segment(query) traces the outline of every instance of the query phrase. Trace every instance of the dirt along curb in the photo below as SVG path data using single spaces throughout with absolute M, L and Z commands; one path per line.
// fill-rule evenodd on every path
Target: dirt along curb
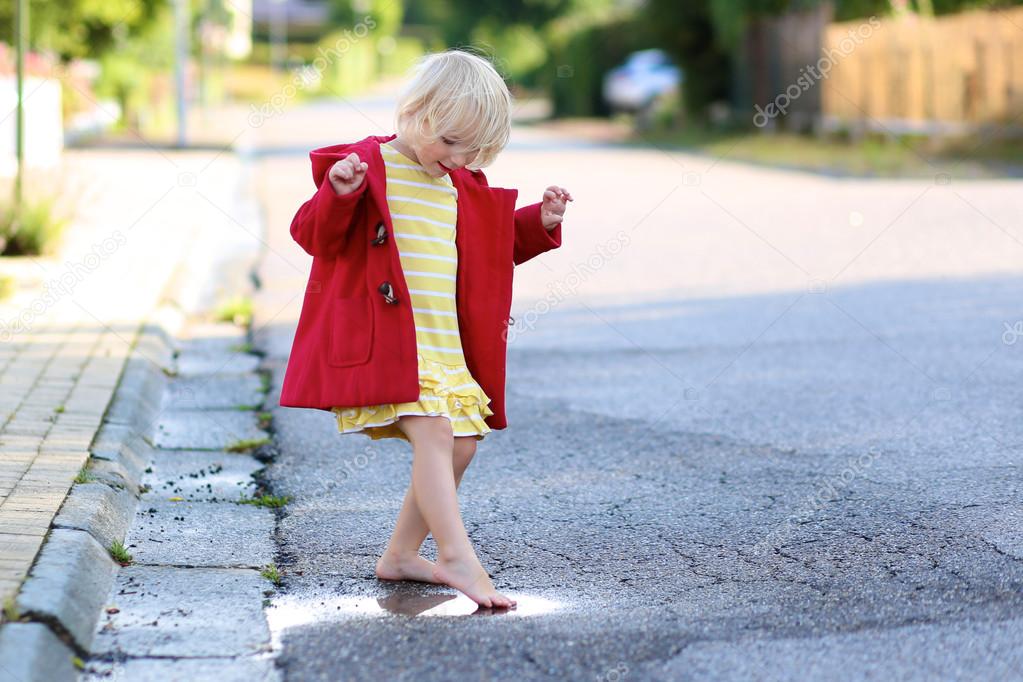
M 157 310 L 139 329 L 115 393 L 90 448 L 86 475 L 76 482 L 53 521 L 44 544 L 0 630 L 0 680 L 35 681 L 90 679 L 165 679 L 169 657 L 204 657 L 204 672 L 231 667 L 245 670 L 247 679 L 272 679 L 276 673 L 268 653 L 270 634 L 261 610 L 273 564 L 275 515 L 272 506 L 238 503 L 263 500 L 257 477 L 268 455 L 260 450 L 268 440 L 269 419 L 261 410 L 269 384 L 251 347 L 251 320 L 213 321 L 216 305 L 230 296 L 250 297 L 258 284 L 252 274 L 261 252 L 262 220 L 243 164 L 237 195 L 223 224 L 203 230 L 169 281 Z

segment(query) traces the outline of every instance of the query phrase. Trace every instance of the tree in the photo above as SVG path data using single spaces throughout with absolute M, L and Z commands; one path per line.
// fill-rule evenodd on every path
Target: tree
M 374 33 L 379 36 L 388 36 L 395 35 L 399 30 L 402 24 L 404 15 L 404 4 L 402 0 L 329 0 L 330 14 L 330 20 L 333 25 L 349 27 L 357 24 L 362 21 L 364 17 L 371 16 L 375 24 Z
M 34 49 L 52 51 L 65 61 L 75 57 L 97 58 L 116 47 L 118 41 L 129 35 L 141 32 L 156 20 L 167 0 L 30 0 L 30 41 Z M 0 39 L 9 44 L 12 40 L 14 3 L 0 3 Z
M 731 71 L 731 58 L 713 18 L 713 0 L 693 0 L 685 2 L 674 0 L 649 0 L 646 9 L 646 17 L 649 31 L 663 48 L 673 56 L 684 72 L 683 96 L 686 109 L 689 113 L 698 117 L 705 115 L 708 105 L 714 101 L 727 98 Z
M 409 7 L 408 22 L 439 26 L 445 43 L 453 46 L 464 45 L 472 42 L 478 29 L 491 30 L 495 27 L 526 26 L 539 29 L 554 19 L 564 15 L 577 6 L 595 3 L 591 0 L 418 0 Z

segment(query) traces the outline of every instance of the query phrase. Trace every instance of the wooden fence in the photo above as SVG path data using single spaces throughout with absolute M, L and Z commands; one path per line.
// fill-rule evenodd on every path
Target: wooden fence
M 828 24 L 822 40 L 822 57 L 833 56 L 833 67 L 820 82 L 821 122 L 826 129 L 845 128 L 878 130 L 887 132 L 962 133 L 993 125 L 1008 130 L 1023 129 L 1023 7 L 986 11 L 973 11 L 931 19 L 915 16 L 879 19 L 875 28 L 862 21 Z M 849 36 L 870 33 L 857 43 Z
M 833 15 L 832 4 L 825 2 L 809 10 L 776 16 L 759 17 L 750 21 L 736 54 L 732 93 L 734 103 L 739 111 L 748 111 L 750 116 L 776 102 L 784 107 L 785 113 L 766 121 L 756 120 L 757 127 L 772 125 L 784 118 L 786 126 L 796 129 L 806 129 L 819 117 L 821 110 L 821 91 L 819 87 L 801 88 L 800 97 L 788 97 L 785 93 L 800 77 L 807 66 L 816 63 L 821 54 L 823 37 Z

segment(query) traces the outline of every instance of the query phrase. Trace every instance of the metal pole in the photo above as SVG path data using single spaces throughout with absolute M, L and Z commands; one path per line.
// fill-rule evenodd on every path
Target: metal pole
M 177 147 L 184 147 L 187 143 L 186 116 L 186 71 L 189 49 L 188 0 L 175 0 L 175 74 L 177 101 Z
M 23 182 L 25 147 L 24 134 L 25 117 L 23 100 L 24 96 L 24 66 L 28 37 L 28 0 L 17 0 L 17 13 L 15 25 L 16 37 L 16 151 L 17 165 L 13 199 L 15 215 L 20 216 L 23 198 Z
M 286 70 L 287 48 L 287 19 L 288 9 L 287 0 L 272 0 L 272 8 L 270 29 L 271 47 L 271 64 L 272 68 L 282 71 Z

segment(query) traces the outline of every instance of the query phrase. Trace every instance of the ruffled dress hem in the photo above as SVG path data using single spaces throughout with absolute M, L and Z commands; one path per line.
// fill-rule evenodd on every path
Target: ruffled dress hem
M 464 365 L 450 365 L 424 357 L 421 353 L 417 353 L 420 389 L 420 396 L 417 401 L 356 407 L 333 407 L 332 412 L 336 415 L 339 433 L 361 432 L 374 440 L 389 438 L 409 439 L 396 423 L 400 417 L 406 415 L 445 416 L 449 418 L 455 436 L 474 436 L 479 441 L 492 430 L 485 422 L 485 418 L 495 413 L 488 406 L 491 401 Z

